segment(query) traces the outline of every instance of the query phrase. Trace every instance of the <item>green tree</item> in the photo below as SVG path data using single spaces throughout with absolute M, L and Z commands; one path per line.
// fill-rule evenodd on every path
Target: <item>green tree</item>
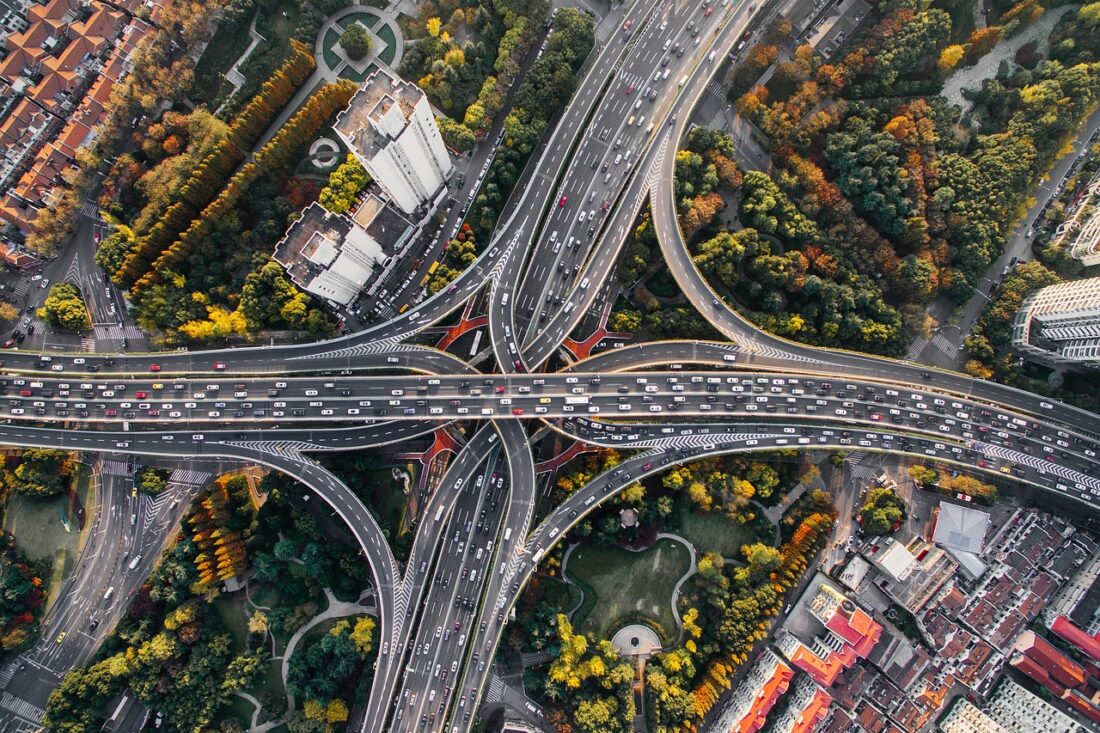
M 349 154 L 344 162 L 332 171 L 327 185 L 319 194 L 318 201 L 325 209 L 333 213 L 345 213 L 352 207 L 360 193 L 371 180 L 369 175 L 363 166 L 353 154 Z
M 78 289 L 72 284 L 63 282 L 53 285 L 44 303 L 43 307 L 39 309 L 38 315 L 51 325 L 68 330 L 80 330 L 86 328 L 90 323 L 90 318 L 86 307 Z
M 357 61 L 366 57 L 370 52 L 372 44 L 372 37 L 365 27 L 357 21 L 353 21 L 344 31 L 339 38 L 339 43 L 351 59 Z
M 39 448 L 29 448 L 24 450 L 21 461 L 12 474 L 11 485 L 14 490 L 20 493 L 39 496 L 50 496 L 58 494 L 65 488 L 73 466 L 68 453 L 60 450 Z
M 142 492 L 152 495 L 157 495 L 164 491 L 167 487 L 167 475 L 165 471 L 146 466 L 140 469 L 135 475 L 135 486 Z
M 905 519 L 905 508 L 904 503 L 893 490 L 882 487 L 874 487 L 868 490 L 859 514 L 863 530 L 871 535 L 887 535 L 896 530 Z

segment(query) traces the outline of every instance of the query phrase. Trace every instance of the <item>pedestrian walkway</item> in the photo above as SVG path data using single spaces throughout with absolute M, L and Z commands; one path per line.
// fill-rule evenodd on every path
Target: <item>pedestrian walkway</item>
M 124 338 L 131 340 L 142 339 L 145 335 L 139 327 L 131 325 L 121 326 L 116 324 L 108 325 L 96 324 L 94 327 L 96 340 L 116 340 L 120 341 Z
M 115 476 L 129 477 L 133 475 L 133 471 L 131 465 L 124 461 L 106 459 L 101 462 L 101 469 L 103 474 Z
M 213 477 L 211 473 L 207 472 L 188 469 L 176 469 L 170 475 L 168 481 L 169 485 L 174 484 L 206 485 Z
M 956 358 L 959 349 L 958 345 L 953 343 L 941 332 L 937 332 L 932 339 L 932 344 L 943 352 L 952 359 Z
M 595 37 L 598 44 L 603 44 L 617 31 L 625 16 L 621 9 L 617 9 L 612 12 L 608 13 L 596 26 L 594 30 Z
M 31 723 L 38 723 L 46 711 L 20 698 L 14 696 L 6 692 L 0 693 L 0 707 L 8 711 L 24 721 Z
M 497 703 L 502 701 L 504 696 L 505 686 L 504 681 L 494 673 L 490 677 L 488 688 L 483 698 L 485 703 Z

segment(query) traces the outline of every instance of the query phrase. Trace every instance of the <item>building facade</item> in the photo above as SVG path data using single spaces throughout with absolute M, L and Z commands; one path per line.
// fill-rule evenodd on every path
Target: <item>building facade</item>
M 1066 714 L 1024 688 L 1012 680 L 1006 677 L 994 692 L 985 710 L 986 714 L 995 721 L 1008 733 L 1084 733 L 1085 729 Z
M 382 69 L 371 74 L 338 117 L 334 127 L 335 131 L 393 203 L 406 214 L 412 214 L 422 207 L 430 207 L 440 199 L 453 168 L 426 95 L 418 87 Z
M 939 727 L 945 733 L 1009 733 L 989 716 L 967 700 L 961 698 L 940 722 Z
M 1100 367 L 1100 277 L 1046 286 L 1027 298 L 1022 305 L 1014 321 L 1012 344 L 1014 349 L 1048 363 L 1087 367 Z

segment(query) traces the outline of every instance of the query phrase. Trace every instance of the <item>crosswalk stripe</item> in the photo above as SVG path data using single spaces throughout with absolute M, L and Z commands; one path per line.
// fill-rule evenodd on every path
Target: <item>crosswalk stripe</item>
M 120 340 L 124 338 L 131 339 L 139 339 L 144 337 L 144 334 L 138 326 L 128 325 L 121 327 L 116 324 L 108 325 L 98 324 L 94 326 L 96 339 L 107 339 Z
M 0 689 L 6 688 L 18 667 L 19 661 L 16 657 L 16 659 L 12 659 L 1 667 L 0 668 Z
M 491 703 L 500 702 L 503 698 L 504 689 L 505 687 L 503 681 L 494 674 L 490 678 L 488 688 L 484 696 L 484 702 Z
M 947 355 L 953 358 L 957 355 L 959 348 L 956 344 L 952 343 L 943 333 L 936 333 L 932 339 L 933 344 Z
M 127 462 L 115 460 L 106 459 L 102 461 L 102 472 L 108 475 L 129 477 L 133 473 Z
M 16 697 L 5 691 L 6 692 L 0 693 L 0 707 L 8 710 L 17 716 L 27 721 L 36 723 L 40 721 L 45 712 L 44 710 L 20 698 Z

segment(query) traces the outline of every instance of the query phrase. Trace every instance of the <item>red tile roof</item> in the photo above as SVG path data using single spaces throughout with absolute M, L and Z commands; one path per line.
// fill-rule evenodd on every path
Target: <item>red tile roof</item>
M 1051 644 L 1031 631 L 1025 631 L 1015 640 L 1014 649 L 1018 652 L 1022 653 L 1044 669 L 1047 673 L 1061 685 L 1065 687 L 1074 687 L 1084 684 L 1087 679 L 1083 668 L 1060 651 Z
M 38 259 L 32 255 L 24 251 L 15 249 L 0 241 L 0 260 L 2 260 L 7 264 L 19 268 L 25 268 L 39 263 Z
M 1076 647 L 1094 660 L 1100 661 L 1100 641 L 1073 623 L 1064 615 L 1059 615 L 1051 626 L 1051 630 L 1060 637 Z
M 791 729 L 789 733 L 812 733 L 817 726 L 828 714 L 832 698 L 823 690 L 819 688 L 809 702 L 802 710 Z
M 745 716 L 730 729 L 730 733 L 757 733 L 764 725 L 768 714 L 782 695 L 786 693 L 794 673 L 791 668 L 778 661 L 771 677 L 766 681 L 757 694 L 753 706 Z
M 1100 710 L 1087 699 L 1075 690 L 1067 690 L 1061 695 L 1061 699 L 1068 705 L 1084 715 L 1095 723 L 1100 724 Z

